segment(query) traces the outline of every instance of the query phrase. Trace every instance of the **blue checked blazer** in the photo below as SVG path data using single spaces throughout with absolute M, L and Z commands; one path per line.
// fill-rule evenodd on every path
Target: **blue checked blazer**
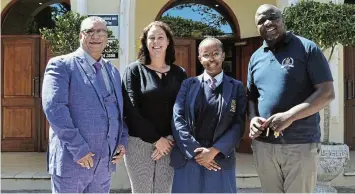
M 106 115 L 103 99 L 99 92 L 99 86 L 96 80 L 96 75 L 88 68 L 92 68 L 87 64 L 83 49 L 79 49 L 71 54 L 55 57 L 49 60 L 44 74 L 42 94 L 42 103 L 44 112 L 50 125 L 49 134 L 49 148 L 47 154 L 47 165 L 49 173 L 64 177 L 69 177 L 75 175 L 85 176 L 87 174 L 92 172 L 95 168 L 87 169 L 82 167 L 76 162 L 90 152 L 94 153 L 94 163 L 97 163 L 100 153 L 105 146 L 109 145 L 116 145 L 123 144 L 127 149 L 128 133 L 127 128 L 123 120 L 123 104 L 120 75 L 117 69 L 107 60 L 103 60 L 108 71 L 109 77 L 113 84 L 114 91 L 117 99 L 117 105 L 120 112 L 119 123 L 119 128 L 112 130 L 108 130 L 109 120 Z M 116 166 L 110 162 L 109 166 L 110 172 L 115 171 Z M 110 151 L 111 158 L 115 153 L 116 149 Z

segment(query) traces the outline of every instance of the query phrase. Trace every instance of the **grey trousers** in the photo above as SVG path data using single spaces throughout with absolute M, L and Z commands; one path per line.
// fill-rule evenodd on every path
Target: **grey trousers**
M 157 161 L 152 160 L 151 156 L 154 150 L 154 146 L 151 144 L 143 141 L 139 138 L 135 137 L 129 137 L 128 144 L 128 148 L 124 158 L 131 184 L 132 192 L 135 193 L 170 193 L 171 191 L 173 176 L 173 168 L 169 166 L 170 159 L 170 155 L 164 156 L 159 160 Z
M 261 183 L 262 191 L 265 193 L 311 193 L 315 187 L 317 179 L 317 164 L 319 155 L 320 143 L 298 144 L 276 144 L 264 143 L 253 139 L 252 146 L 256 167 Z

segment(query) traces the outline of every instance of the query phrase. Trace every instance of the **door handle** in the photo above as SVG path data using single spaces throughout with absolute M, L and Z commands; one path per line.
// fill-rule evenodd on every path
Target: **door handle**
M 40 79 L 39 77 L 35 77 L 34 79 L 33 77 L 32 83 L 33 89 L 32 96 L 36 98 L 40 97 L 39 94 L 39 83 Z

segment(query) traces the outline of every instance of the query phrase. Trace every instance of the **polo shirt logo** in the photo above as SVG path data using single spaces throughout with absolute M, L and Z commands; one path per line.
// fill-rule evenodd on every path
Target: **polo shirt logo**
M 290 57 L 286 57 L 282 62 L 281 67 L 287 70 L 289 70 L 289 69 L 294 67 L 293 62 L 294 64 L 294 59 Z

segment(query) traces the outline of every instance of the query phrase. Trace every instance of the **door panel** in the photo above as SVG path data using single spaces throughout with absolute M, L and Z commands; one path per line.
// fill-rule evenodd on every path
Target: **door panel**
M 175 55 L 176 59 L 175 64 L 176 64 L 184 68 L 188 76 L 194 76 L 196 75 L 195 71 L 196 63 L 196 44 L 195 40 L 191 39 L 184 39 L 176 38 L 174 39 L 175 45 Z
M 355 48 L 354 46 L 352 47 L 344 47 L 344 73 L 345 105 L 345 111 L 344 109 L 345 115 L 344 119 L 345 123 L 345 132 L 345 143 L 349 146 L 351 150 L 355 150 Z
M 46 118 L 42 108 L 42 104 L 40 105 L 41 110 L 40 117 L 41 122 L 40 135 L 40 140 L 39 144 L 41 151 L 47 151 L 49 135 L 49 124 Z M 48 44 L 43 40 L 41 40 L 41 50 L 40 69 L 40 74 L 39 72 L 40 78 L 40 85 L 42 88 L 43 78 L 46 66 L 50 58 L 54 57 L 53 56 L 51 52 Z
M 255 37 L 242 40 L 246 42 L 246 45 L 240 47 L 240 52 L 242 53 L 238 56 L 241 56 L 241 64 L 238 69 L 237 75 L 237 79 L 243 82 L 244 86 L 245 86 L 245 90 L 247 90 L 246 86 L 247 84 L 247 79 L 248 65 L 251 57 L 254 52 L 260 47 L 262 43 L 262 39 L 259 37 Z M 251 146 L 251 140 L 249 137 L 249 127 L 250 123 L 246 117 L 245 132 L 239 146 L 238 151 L 238 152 L 245 153 L 252 153 Z
M 33 116 L 33 112 L 31 108 L 4 108 L 3 113 L 3 125 L 10 130 L 4 130 L 3 134 L 3 138 L 5 139 L 10 138 L 31 138 L 32 134 L 31 130 L 27 130 L 28 126 L 31 126 L 31 121 Z M 18 121 L 22 121 L 23 122 L 18 122 Z
M 39 37 L 15 36 L 2 36 L 2 59 L 1 61 L 2 69 L 2 131 L 1 135 L 2 141 L 2 151 L 35 151 L 39 149 L 37 144 L 38 138 L 39 116 L 40 110 L 39 108 L 40 100 L 37 96 L 39 91 L 39 83 L 36 82 L 39 68 L 38 69 L 39 59 Z

